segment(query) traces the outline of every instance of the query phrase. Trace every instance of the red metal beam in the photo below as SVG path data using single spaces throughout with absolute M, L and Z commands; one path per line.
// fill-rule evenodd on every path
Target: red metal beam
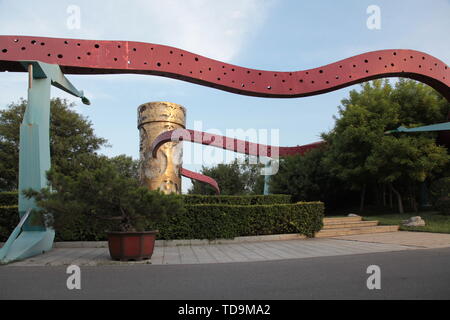
M 153 141 L 151 149 L 154 158 L 160 146 L 169 141 L 187 141 L 220 148 L 249 155 L 258 156 L 273 157 L 277 158 L 283 156 L 298 154 L 302 154 L 323 144 L 325 142 L 317 142 L 301 146 L 287 147 L 279 147 L 254 143 L 247 141 L 227 137 L 219 135 L 202 132 L 189 129 L 178 129 L 174 130 L 168 131 L 162 133 Z
M 186 168 L 181 168 L 181 175 L 188 178 L 203 182 L 208 184 L 214 188 L 217 194 L 220 194 L 220 190 L 217 181 L 212 178 L 208 176 L 198 173 L 185 169 Z
M 125 41 L 107 41 L 51 38 L 24 36 L 0 36 L 0 71 L 9 71 L 26 72 L 18 60 L 38 60 L 46 63 L 59 64 L 65 74 L 104 74 L 133 73 L 162 76 L 186 81 L 227 91 L 238 94 L 263 97 L 285 98 L 311 96 L 339 89 L 351 85 L 374 79 L 386 77 L 404 77 L 414 79 L 427 84 L 436 89 L 450 101 L 450 70 L 444 62 L 430 55 L 419 51 L 399 49 L 368 52 L 320 67 L 308 70 L 287 72 L 258 70 L 238 66 L 207 58 L 187 51 L 167 46 L 148 43 Z
M 284 156 L 298 154 L 303 154 L 310 150 L 318 147 L 324 143 L 323 141 L 300 146 L 290 147 L 276 147 L 253 143 L 246 141 L 226 137 L 218 135 L 186 129 L 176 129 L 178 130 L 167 131 L 159 135 L 152 144 L 152 155 L 156 156 L 157 150 L 165 143 L 171 141 L 188 141 L 216 147 L 250 155 L 271 157 L 278 153 L 278 156 Z M 220 194 L 220 190 L 218 184 L 213 178 L 182 168 L 181 169 L 181 175 L 210 185 L 215 189 L 217 194 Z

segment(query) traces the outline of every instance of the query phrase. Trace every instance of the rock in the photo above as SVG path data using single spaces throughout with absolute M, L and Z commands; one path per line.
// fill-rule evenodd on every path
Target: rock
M 360 216 L 352 213 L 351 213 L 347 215 L 349 216 L 347 217 L 358 217 Z
M 419 216 L 414 216 L 416 217 L 412 217 L 406 220 L 402 221 L 402 224 L 405 226 L 410 226 L 414 227 L 419 226 L 425 226 L 425 221 Z

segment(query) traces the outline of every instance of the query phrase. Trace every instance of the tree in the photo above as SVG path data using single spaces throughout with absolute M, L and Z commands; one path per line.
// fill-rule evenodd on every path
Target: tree
M 109 158 L 109 160 L 120 174 L 128 178 L 131 178 L 137 180 L 135 181 L 139 181 L 139 160 L 135 160 L 130 157 L 123 154 L 112 158 Z
M 422 183 L 428 178 L 433 177 L 436 173 L 440 173 L 442 168 L 449 162 L 450 158 L 445 148 L 436 145 L 435 139 L 421 136 L 403 136 L 398 137 L 390 136 L 384 136 L 374 148 L 372 153 L 367 160 L 367 166 L 374 174 L 379 182 L 387 184 L 397 197 L 399 212 L 403 213 L 404 211 L 401 190 L 410 194 L 413 209 L 417 210 L 413 188 L 418 183 Z
M 415 185 L 434 175 L 434 173 L 442 170 L 449 160 L 446 150 L 437 146 L 435 140 L 437 134 L 429 133 L 422 133 L 414 135 L 402 135 L 386 137 L 384 132 L 397 128 L 402 125 L 410 127 L 436 123 L 445 121 L 450 105 L 437 93 L 429 87 L 411 80 L 400 79 L 393 88 L 387 81 L 378 80 L 363 84 L 360 92 L 352 90 L 348 99 L 342 100 L 342 105 L 339 109 L 339 117 L 333 130 L 322 136 L 329 146 L 327 154 L 324 161 L 332 174 L 355 190 L 359 190 L 361 195 L 360 210 L 363 210 L 367 186 L 380 183 L 388 186 L 397 197 L 400 212 L 403 212 L 402 193 L 407 192 L 415 199 Z
M 323 148 L 311 150 L 304 155 L 295 155 L 281 158 L 279 164 L 279 169 L 276 175 L 273 175 L 270 180 L 270 189 L 272 193 L 281 194 L 291 194 L 294 201 L 323 200 L 323 189 L 319 181 L 321 178 L 321 169 L 323 168 L 321 164 L 321 158 L 324 152 Z
M 262 194 L 264 183 L 264 176 L 260 175 L 260 171 L 261 165 L 250 164 L 248 158 L 241 163 L 237 158 L 231 164 L 220 164 L 209 168 L 202 166 L 201 173 L 215 179 L 219 185 L 222 195 L 255 194 Z M 192 182 L 192 186 L 187 192 L 191 194 L 216 194 L 213 188 L 201 182 L 193 180 Z
M 239 162 L 241 174 L 241 178 L 244 182 L 244 189 L 243 194 L 262 194 L 264 191 L 264 177 L 261 173 L 261 169 L 265 166 L 261 163 L 257 164 L 251 164 L 248 156 L 244 160 Z
M 281 194 L 287 194 L 291 195 L 294 201 L 321 201 L 326 203 L 326 210 L 334 210 L 340 207 L 349 205 L 348 201 L 354 194 L 337 177 L 331 174 L 329 169 L 323 161 L 328 151 L 328 146 L 324 145 L 320 147 L 309 151 L 303 155 L 297 155 L 281 158 L 278 173 L 270 178 L 270 189 L 272 193 Z
M 165 195 L 158 191 L 151 191 L 144 187 L 140 187 L 137 179 L 129 175 L 128 167 L 122 172 L 118 170 L 117 161 L 112 161 L 103 156 L 96 159 L 101 165 L 94 169 L 90 168 L 81 169 L 73 175 L 66 175 L 54 169 L 50 170 L 47 175 L 49 186 L 38 191 L 29 189 L 24 193 L 29 197 L 34 197 L 43 214 L 51 213 L 52 219 L 49 223 L 57 229 L 78 216 L 85 216 L 89 219 L 110 221 L 110 231 L 141 231 L 163 218 L 169 213 L 174 213 L 184 210 L 182 199 L 175 194 Z M 126 163 L 130 164 L 129 159 L 126 159 Z M 123 162 L 123 157 L 118 159 Z
M 437 123 L 446 121 L 448 113 L 450 112 L 450 103 L 445 98 L 432 88 L 424 84 L 410 80 L 400 79 L 396 84 L 391 97 L 393 102 L 399 105 L 398 114 L 399 123 L 406 126 L 419 126 Z
M 68 176 L 76 176 L 80 172 L 86 170 L 94 171 L 103 167 L 106 163 L 114 168 L 122 176 L 139 181 L 138 172 L 138 166 L 139 160 L 135 160 L 130 157 L 123 154 L 115 157 L 110 158 L 106 156 L 95 153 L 83 153 L 73 157 L 73 159 L 69 162 L 65 163 L 63 170 L 57 166 L 53 167 L 54 171 L 61 173 Z
M 73 104 L 69 104 L 66 100 L 56 98 L 51 100 L 50 139 L 50 146 L 52 161 L 52 166 L 68 175 L 74 167 L 73 163 L 77 157 L 88 154 L 92 155 L 103 146 L 106 146 L 107 140 L 96 136 L 92 127 L 92 123 L 82 116 L 72 110 Z M 0 110 L 0 190 L 17 190 L 18 182 L 19 140 L 20 125 L 25 111 L 27 101 L 21 99 L 19 103 L 12 103 L 4 110 Z
M 386 127 L 392 127 L 397 120 L 397 115 L 398 105 L 391 103 L 390 98 L 394 89 L 387 82 L 375 81 L 372 83 L 366 83 L 362 85 L 363 90 L 359 92 L 352 90 L 349 99 L 342 100 L 342 105 L 339 109 L 340 118 L 336 118 L 336 123 L 334 128 L 329 134 L 323 134 L 323 139 L 330 145 L 324 162 L 329 169 L 331 174 L 337 177 L 351 189 L 360 191 L 360 212 L 364 207 L 367 185 L 376 179 L 366 165 L 366 159 L 371 153 L 380 136 L 382 136 Z

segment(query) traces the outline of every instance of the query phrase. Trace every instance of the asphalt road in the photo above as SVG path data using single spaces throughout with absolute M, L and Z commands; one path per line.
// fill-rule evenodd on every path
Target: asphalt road
M 68 290 L 66 286 L 67 275 L 65 267 L 22 267 L 0 266 L 0 299 L 183 299 L 270 299 L 450 299 L 450 248 L 439 249 L 411 250 L 395 252 L 312 258 L 246 263 L 200 264 L 184 265 L 141 265 L 81 267 L 81 290 Z M 381 290 L 368 290 L 366 283 L 369 276 L 366 272 L 369 265 L 378 265 L 381 270 Z

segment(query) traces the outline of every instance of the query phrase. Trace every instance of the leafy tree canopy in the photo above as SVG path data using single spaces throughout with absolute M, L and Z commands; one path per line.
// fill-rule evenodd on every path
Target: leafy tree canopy
M 103 138 L 96 136 L 92 127 L 92 123 L 83 116 L 72 110 L 73 104 L 69 104 L 66 100 L 56 98 L 51 100 L 50 139 L 52 166 L 65 173 L 68 174 L 74 169 L 74 163 L 77 158 L 87 158 L 83 155 L 94 155 L 102 146 L 106 146 L 107 140 Z M 0 111 L 0 190 L 12 190 L 17 189 L 18 181 L 19 141 L 20 125 L 22 121 L 26 106 L 26 100 L 22 100 L 18 103 L 12 103 L 5 109 Z
M 425 85 L 411 80 L 400 79 L 392 86 L 388 80 L 377 80 L 361 84 L 361 90 L 351 90 L 347 99 L 342 99 L 334 129 L 321 135 L 326 143 L 326 148 L 309 152 L 303 157 L 292 157 L 282 161 L 279 176 L 273 179 L 273 190 L 306 200 L 314 200 L 309 197 L 314 196 L 318 199 L 326 199 L 338 188 L 343 195 L 348 189 L 360 192 L 361 208 L 363 208 L 366 190 L 370 186 L 387 186 L 398 198 L 399 210 L 403 211 L 402 194 L 408 193 L 409 198 L 415 198 L 419 183 L 444 175 L 450 161 L 448 150 L 436 143 L 436 133 L 398 134 L 388 135 L 384 132 L 403 126 L 414 127 L 447 121 L 450 104 L 433 89 Z M 329 182 L 334 185 L 334 189 L 329 187 Z
M 227 164 L 218 164 L 217 166 L 207 167 L 202 167 L 201 173 L 215 179 L 219 185 L 222 195 L 229 195 L 252 194 L 262 194 L 264 185 L 264 176 L 260 175 L 260 171 L 261 165 L 250 164 L 248 158 L 242 162 L 236 159 L 231 163 Z M 216 194 L 213 188 L 201 182 L 193 180 L 192 182 L 192 186 L 188 191 L 189 194 Z

